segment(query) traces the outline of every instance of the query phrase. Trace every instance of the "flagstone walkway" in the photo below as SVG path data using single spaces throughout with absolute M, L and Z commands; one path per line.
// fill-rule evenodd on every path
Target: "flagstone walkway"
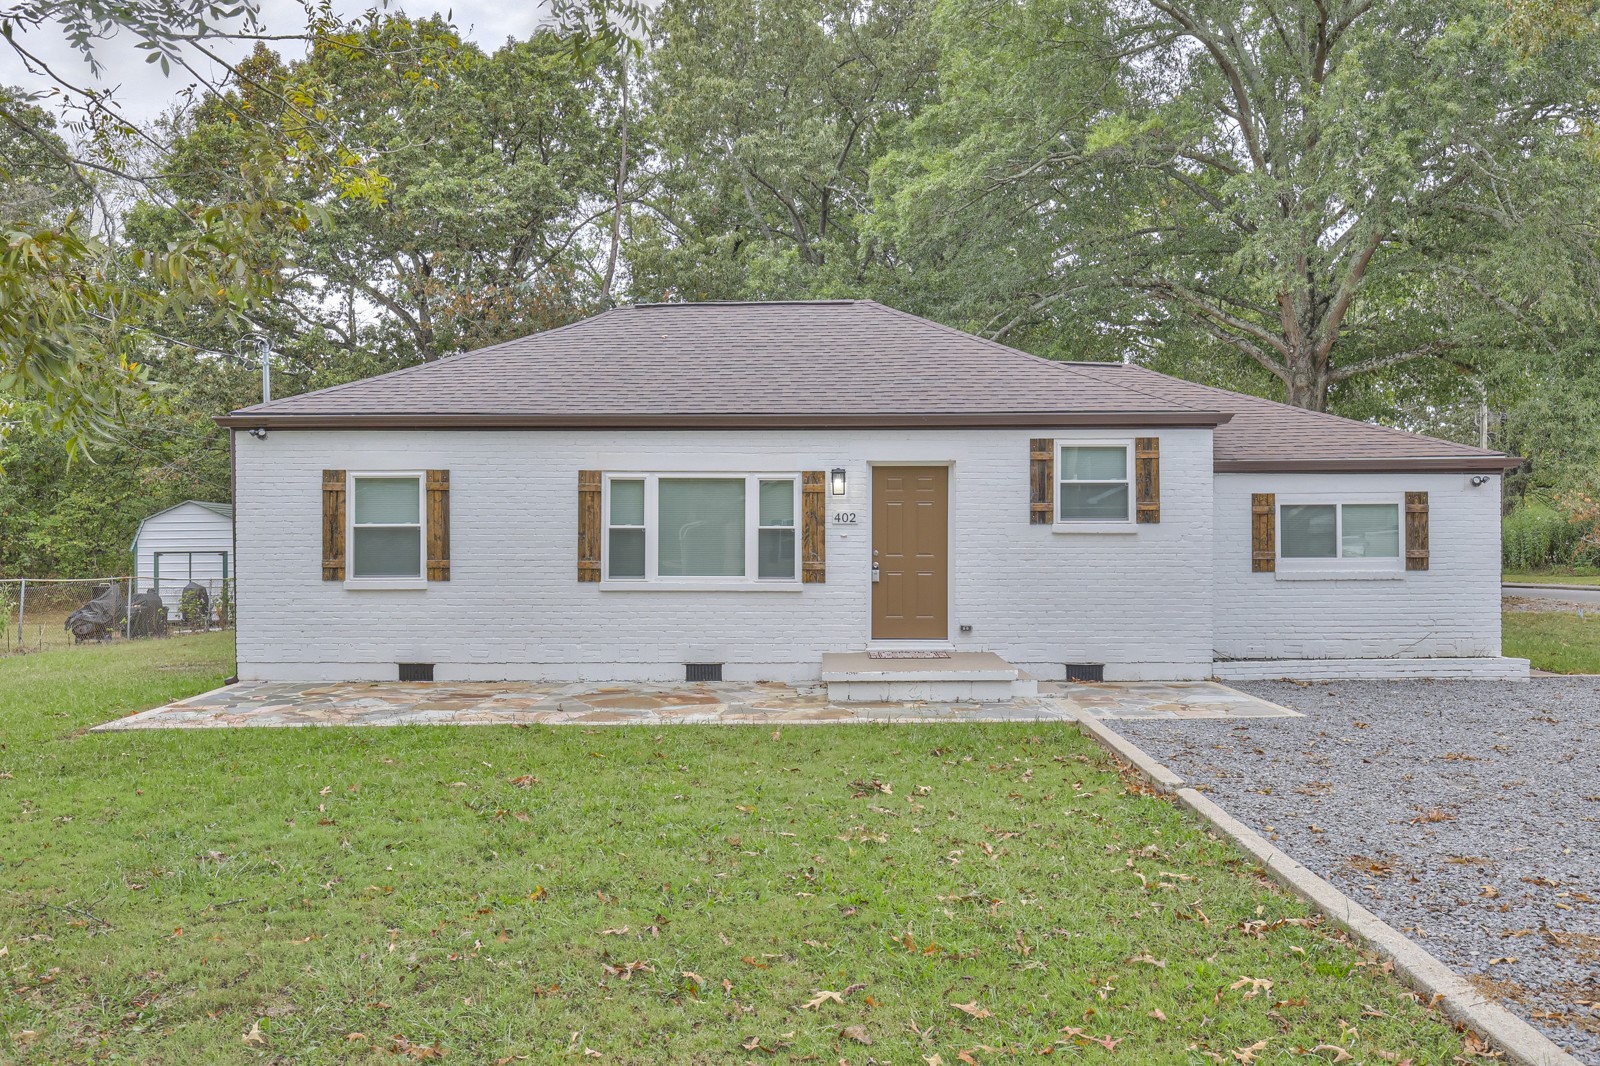
M 760 724 L 1071 721 L 1081 716 L 1114 719 L 1241 719 L 1299 717 L 1299 713 L 1214 682 L 1158 683 L 1042 683 L 1039 696 L 998 703 L 934 703 L 930 702 L 830 703 L 824 685 L 767 683 L 637 684 L 470 682 L 401 683 L 397 682 L 302 683 L 246 681 L 103 724 L 95 731 L 245 727 L 553 724 L 601 725 Z

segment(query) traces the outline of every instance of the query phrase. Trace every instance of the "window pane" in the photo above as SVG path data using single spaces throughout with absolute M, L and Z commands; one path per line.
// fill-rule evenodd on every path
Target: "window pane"
M 1122 447 L 1062 447 L 1062 454 L 1060 479 L 1065 481 L 1116 480 L 1126 478 L 1126 449 Z
M 1394 558 L 1399 557 L 1399 506 L 1391 504 L 1353 504 L 1343 506 L 1342 552 L 1345 557 Z
M 1334 558 L 1336 554 L 1336 521 L 1334 505 L 1285 505 L 1280 510 L 1281 534 L 1281 555 L 1285 558 Z
M 765 527 L 774 527 L 779 526 L 790 527 L 794 526 L 794 480 L 764 480 L 760 482 L 759 501 L 760 510 L 759 525 Z
M 421 577 L 421 528 L 366 528 L 358 527 L 353 530 L 352 576 L 356 578 L 385 577 Z M 410 483 L 415 491 L 415 480 Z
M 745 572 L 745 481 L 741 479 L 663 479 L 659 481 L 658 516 L 660 521 L 658 573 L 663 577 L 685 576 L 706 577 L 743 576 Z
M 643 578 L 645 574 L 645 533 L 643 529 L 614 529 L 609 531 L 608 560 L 608 573 L 611 578 Z
M 1081 482 L 1064 482 L 1059 487 L 1059 499 L 1060 517 L 1062 521 L 1127 521 L 1129 517 L 1128 508 L 1128 487 L 1126 483 L 1100 484 Z
M 765 529 L 758 532 L 759 548 L 758 577 L 765 579 L 795 579 L 795 532 L 791 529 Z
M 640 480 L 612 480 L 610 484 L 610 525 L 644 526 L 644 482 Z
M 419 492 L 418 479 L 413 477 L 359 477 L 354 479 L 354 522 L 358 524 L 419 524 Z

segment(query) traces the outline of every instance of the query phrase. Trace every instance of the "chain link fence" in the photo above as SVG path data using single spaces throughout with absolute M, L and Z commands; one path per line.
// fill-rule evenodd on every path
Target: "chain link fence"
M 118 576 L 84 579 L 0 578 L 0 655 L 97 645 L 119 640 L 146 639 L 232 627 L 234 618 L 231 578 L 198 574 L 177 583 L 164 573 L 157 576 Z

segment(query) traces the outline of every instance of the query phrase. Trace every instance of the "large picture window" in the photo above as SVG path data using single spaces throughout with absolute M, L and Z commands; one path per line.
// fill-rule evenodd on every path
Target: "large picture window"
M 1132 522 L 1129 445 L 1121 443 L 1096 444 L 1068 444 L 1061 446 L 1058 470 L 1057 521 L 1061 523 L 1127 523 Z
M 350 579 L 421 579 L 423 575 L 423 537 L 422 478 L 420 474 L 352 475 L 351 480 L 351 540 Z
M 1400 506 L 1398 502 L 1318 503 L 1282 503 L 1279 510 L 1279 557 L 1284 560 L 1370 560 L 1382 563 L 1398 563 L 1401 555 Z
M 732 475 L 620 474 L 607 478 L 605 578 L 614 581 L 641 581 L 665 584 L 692 583 L 797 582 L 796 521 L 799 487 L 798 475 Z

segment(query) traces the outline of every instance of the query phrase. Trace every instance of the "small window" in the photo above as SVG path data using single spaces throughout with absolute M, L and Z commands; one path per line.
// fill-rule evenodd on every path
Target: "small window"
M 664 583 L 705 581 L 713 583 L 797 582 L 798 476 L 621 474 L 607 479 L 607 529 L 603 574 L 611 581 L 639 580 Z
M 1065 445 L 1061 447 L 1058 480 L 1058 521 L 1066 523 L 1127 523 L 1132 521 L 1131 506 L 1132 496 L 1129 475 L 1129 448 L 1126 444 Z
M 1279 555 L 1284 559 L 1354 560 L 1359 559 L 1391 561 L 1400 558 L 1400 507 L 1397 503 L 1282 504 L 1279 513 Z
M 422 480 L 419 475 L 352 476 L 351 577 L 357 579 L 421 578 L 423 573 Z

